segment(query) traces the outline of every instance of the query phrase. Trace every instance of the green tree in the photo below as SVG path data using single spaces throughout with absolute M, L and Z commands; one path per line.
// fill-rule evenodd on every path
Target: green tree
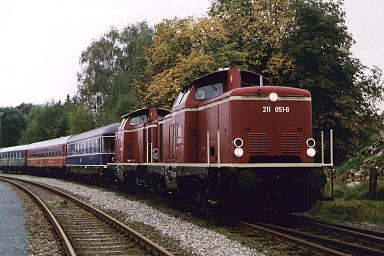
M 42 141 L 55 138 L 61 137 L 67 135 L 69 130 L 67 113 L 65 111 L 62 104 L 59 102 L 57 103 L 53 101 L 44 105 L 34 105 L 31 109 L 28 116 L 26 118 L 28 124 L 26 130 L 22 134 L 20 144 L 28 144 L 33 142 Z
M 70 135 L 79 134 L 96 128 L 96 123 L 94 114 L 93 109 L 87 108 L 83 103 L 79 103 L 79 104 L 72 107 L 68 117 L 69 119 L 69 133 Z
M 0 148 L 3 147 L 15 146 L 17 145 L 23 131 L 26 127 L 26 123 L 22 111 L 16 108 L 10 107 L 0 109 L 0 112 L 3 113 L 1 117 L 1 136 L 0 141 L 1 143 Z
M 147 64 L 145 71 L 145 77 L 137 83 L 141 94 L 141 98 L 143 102 L 143 106 L 157 106 L 170 108 L 180 88 L 186 85 L 196 78 L 207 73 L 214 71 L 221 67 L 228 67 L 244 57 L 233 49 L 232 45 L 226 37 L 221 23 L 217 22 L 214 18 L 199 18 L 189 17 L 184 19 L 178 19 L 166 20 L 156 25 L 156 30 L 152 44 L 145 53 Z
M 293 6 L 294 0 L 247 0 L 241 1 L 219 0 L 213 0 L 209 14 L 211 18 L 216 18 L 222 25 L 225 29 L 224 33 L 231 45 L 230 51 L 238 52 L 243 57 L 231 62 L 231 66 L 235 66 L 260 73 L 278 82 L 279 75 L 289 69 L 289 63 L 281 52 L 283 43 L 292 32 L 295 27 Z
M 120 32 L 116 28 L 111 28 L 111 30 L 98 40 L 94 41 L 82 54 L 80 59 L 80 63 L 82 71 L 78 74 L 78 99 L 88 107 L 93 108 L 98 125 L 105 125 L 119 120 L 121 116 L 136 108 L 139 102 L 133 82 L 135 79 L 139 79 L 145 67 L 146 63 L 143 54 L 144 49 L 152 43 L 152 38 L 153 30 L 148 26 L 146 22 L 141 22 L 127 27 Z
M 377 69 L 372 69 L 372 75 L 364 76 L 364 67 L 359 60 L 351 58 L 350 49 L 354 42 L 345 25 L 345 13 L 342 8 L 342 1 L 333 2 L 329 1 L 305 0 L 307 1 L 295 1 L 295 15 L 294 19 L 297 25 L 284 44 L 283 51 L 293 64 L 289 72 L 284 75 L 282 79 L 288 85 L 298 86 L 309 90 L 312 94 L 313 106 L 313 121 L 315 134 L 319 134 L 320 130 L 334 129 L 335 133 L 335 150 L 336 161 L 342 161 L 347 154 L 353 153 L 360 148 L 370 135 L 371 128 L 375 121 L 374 114 L 376 110 L 374 102 L 382 98 L 383 85 L 380 81 L 381 71 Z

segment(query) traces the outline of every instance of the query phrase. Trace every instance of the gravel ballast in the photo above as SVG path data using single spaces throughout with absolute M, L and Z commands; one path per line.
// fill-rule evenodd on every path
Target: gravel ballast
M 259 245 L 255 242 L 256 246 L 247 247 L 238 242 L 229 238 L 230 234 L 223 228 L 207 228 L 202 225 L 193 223 L 160 211 L 139 201 L 129 200 L 126 195 L 100 188 L 96 188 L 64 181 L 48 178 L 34 178 L 26 176 L 18 177 L 19 178 L 37 181 L 66 191 L 86 201 L 92 205 L 109 213 L 116 218 L 135 228 L 142 226 L 169 238 L 174 243 L 178 243 L 178 246 L 186 251 L 191 255 L 265 255 L 257 249 Z M 262 248 L 261 250 L 269 255 L 275 253 L 267 252 Z

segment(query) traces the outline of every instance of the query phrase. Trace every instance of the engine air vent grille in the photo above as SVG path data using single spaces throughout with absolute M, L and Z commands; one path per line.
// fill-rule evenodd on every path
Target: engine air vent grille
M 268 145 L 268 134 L 266 133 L 249 133 L 249 152 L 252 153 L 268 153 L 269 150 Z
M 282 153 L 299 153 L 301 152 L 300 141 L 300 134 L 296 133 L 282 133 L 281 136 L 281 143 Z

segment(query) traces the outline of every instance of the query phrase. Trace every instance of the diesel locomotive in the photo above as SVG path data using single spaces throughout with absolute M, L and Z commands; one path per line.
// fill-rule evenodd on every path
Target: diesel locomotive
M 45 158 L 60 157 L 67 162 L 57 170 L 75 173 L 80 175 L 91 174 L 119 180 L 126 186 L 147 188 L 154 193 L 165 193 L 174 195 L 186 201 L 202 204 L 208 207 L 221 206 L 231 208 L 263 209 L 284 212 L 300 212 L 309 210 L 317 201 L 322 199 L 322 191 L 328 180 L 322 167 L 332 166 L 332 146 L 330 163 L 326 164 L 323 156 L 320 164 L 314 161 L 315 155 L 319 153 L 312 132 L 311 94 L 306 90 L 280 86 L 271 86 L 269 81 L 259 74 L 234 68 L 230 68 L 205 75 L 182 88 L 174 103 L 171 111 L 154 107 L 137 110 L 124 116 L 122 122 L 81 134 L 61 139 L 58 149 L 65 143 L 66 147 L 55 153 L 55 146 L 47 142 L 22 146 L 20 156 L 25 156 L 25 166 L 19 168 L 26 171 L 31 163 L 36 169 L 38 159 L 43 165 Z M 0 168 L 10 171 L 10 149 L 0 149 Z M 46 149 L 36 148 L 40 145 L 47 145 Z M 320 153 L 325 151 L 322 142 Z

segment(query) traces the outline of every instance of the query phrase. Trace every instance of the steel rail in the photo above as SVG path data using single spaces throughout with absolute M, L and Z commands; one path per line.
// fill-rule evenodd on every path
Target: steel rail
M 138 232 L 109 215 L 78 199 L 64 192 L 49 186 L 43 184 L 21 179 L 13 178 L 8 179 L 12 179 L 33 184 L 34 185 L 41 187 L 55 193 L 72 201 L 78 205 L 86 209 L 113 226 L 119 230 L 127 234 L 128 235 L 139 244 L 144 247 L 155 255 L 162 256 L 172 256 L 173 254 L 161 246 L 155 243 Z
M 364 235 L 368 235 L 373 236 L 377 238 L 382 239 L 383 245 L 384 243 L 384 232 L 382 231 L 377 231 L 368 229 L 364 229 L 357 227 L 346 225 L 341 224 L 337 223 L 329 222 L 322 220 L 318 219 L 314 219 L 302 216 L 297 216 L 297 215 L 294 217 L 298 218 L 299 221 L 302 221 L 311 223 L 315 223 L 324 224 L 330 226 L 339 228 L 351 231 L 360 232 L 358 233 L 363 233 Z
M 307 241 L 275 230 L 275 229 L 270 227 L 264 226 L 264 223 L 259 225 L 241 221 L 242 224 L 253 229 L 254 229 L 268 233 L 282 241 L 286 243 L 291 244 L 297 246 L 297 247 L 310 252 L 317 255 L 332 255 L 345 256 L 350 254 L 343 253 L 341 252 L 324 246 Z
M 334 234 L 340 236 L 349 238 L 356 239 L 361 242 L 379 247 L 382 250 L 384 250 L 384 232 L 379 232 L 368 230 L 364 230 L 360 228 L 353 227 L 340 224 L 325 222 L 327 221 L 316 220 L 304 217 L 299 217 L 304 223 L 308 223 L 316 228 L 329 230 Z
M 307 240 L 313 241 L 318 244 L 326 244 L 328 248 L 332 248 L 335 250 L 339 250 L 343 249 L 343 250 L 353 254 L 368 255 L 384 255 L 384 251 L 379 250 L 354 244 L 324 237 L 319 236 L 302 232 L 287 228 L 277 226 L 265 223 L 259 223 L 257 224 L 277 231 L 287 233 L 291 235 L 289 236 L 296 237 L 300 237 Z
M 1 177 L 0 180 L 7 182 L 17 187 L 22 190 L 30 196 L 31 196 L 33 200 L 35 200 L 40 207 L 50 220 L 51 222 L 54 226 L 58 234 L 62 240 L 64 246 L 68 254 L 72 256 L 76 256 L 75 250 L 74 249 L 70 241 L 62 227 L 55 217 L 49 209 L 40 198 L 31 191 L 28 189 L 19 184 L 12 181 L 7 178 Z

